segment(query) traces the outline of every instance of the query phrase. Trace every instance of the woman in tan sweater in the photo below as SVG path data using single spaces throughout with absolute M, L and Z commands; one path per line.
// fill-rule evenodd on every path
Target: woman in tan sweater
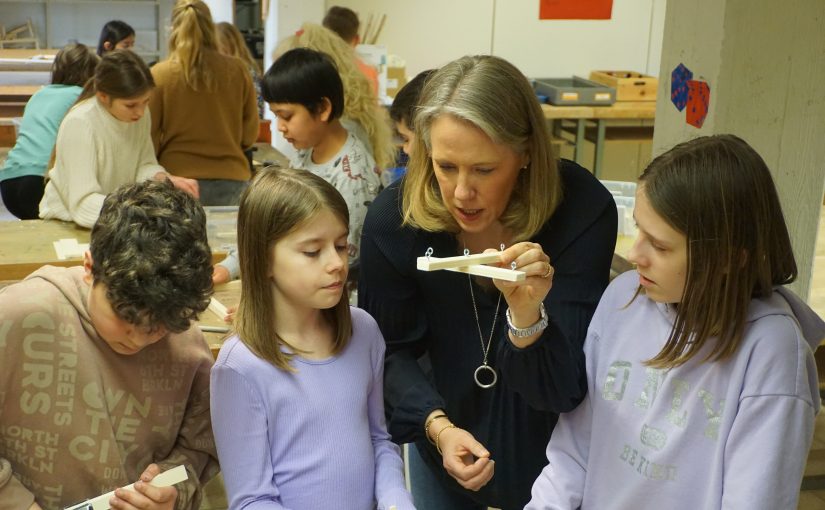
M 172 174 L 198 179 L 200 187 L 200 197 L 202 205 L 236 205 L 251 175 L 249 163 L 243 152 L 256 141 L 259 125 L 255 90 L 250 76 L 243 62 L 236 58 L 222 55 L 218 50 L 215 28 L 208 6 L 200 0 L 178 0 L 172 12 L 172 30 L 169 42 L 169 58 L 153 67 L 152 72 L 157 87 L 150 102 L 152 118 L 152 136 L 159 163 Z

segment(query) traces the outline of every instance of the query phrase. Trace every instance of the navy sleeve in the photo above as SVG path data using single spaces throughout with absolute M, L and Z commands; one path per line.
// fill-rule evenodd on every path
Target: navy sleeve
M 504 347 L 499 351 L 498 362 L 507 385 L 522 396 L 529 405 L 536 410 L 559 413 L 573 410 L 586 395 L 586 373 L 583 346 L 590 320 L 609 281 L 609 273 L 617 235 L 617 215 L 615 203 L 607 190 L 586 171 L 568 162 L 563 162 L 562 173 L 566 185 L 564 202 L 545 228 L 535 240 L 544 246 L 555 269 L 553 286 L 544 301 L 551 322 L 535 343 L 524 349 L 514 346 L 507 337 L 502 343 Z
M 400 227 L 400 215 L 397 211 L 397 196 L 392 195 L 400 192 L 397 184 L 384 190 L 368 210 L 363 229 L 361 243 L 361 266 L 358 289 L 358 306 L 372 315 L 378 323 L 386 343 L 385 380 L 384 396 L 388 430 L 396 443 L 412 442 L 424 438 L 423 426 L 427 416 L 432 410 L 444 407 L 444 401 L 432 385 L 417 362 L 427 349 L 427 320 L 420 303 L 421 298 L 412 272 L 416 271 L 414 263 L 409 262 L 413 233 Z

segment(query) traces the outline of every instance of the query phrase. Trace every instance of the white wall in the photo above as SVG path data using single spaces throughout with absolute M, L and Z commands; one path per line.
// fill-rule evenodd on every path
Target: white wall
M 592 69 L 628 69 L 658 76 L 666 0 L 614 0 L 612 20 L 538 20 L 539 4 L 538 0 L 420 0 L 416 1 L 358 0 L 325 0 L 325 6 L 338 5 L 349 7 L 358 13 L 362 23 L 366 23 L 369 16 L 388 15 L 378 43 L 387 45 L 389 53 L 400 55 L 407 63 L 407 74 L 411 77 L 423 70 L 436 67 L 466 54 L 494 54 L 510 60 L 530 77 L 559 77 L 575 75 L 587 76 Z
M 234 23 L 234 0 L 203 0 L 209 7 L 214 23 L 225 22 Z

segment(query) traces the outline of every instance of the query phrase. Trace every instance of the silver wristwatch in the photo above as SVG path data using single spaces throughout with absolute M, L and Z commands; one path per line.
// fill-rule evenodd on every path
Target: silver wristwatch
M 549 320 L 543 301 L 540 306 L 540 317 L 538 321 L 529 327 L 523 328 L 515 327 L 512 321 L 509 306 L 506 312 L 506 318 L 509 331 L 514 337 L 519 338 L 529 337 L 545 329 L 548 325 Z

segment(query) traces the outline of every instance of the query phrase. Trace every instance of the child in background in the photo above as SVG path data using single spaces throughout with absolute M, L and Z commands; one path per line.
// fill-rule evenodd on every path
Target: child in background
M 105 55 L 97 66 L 93 80 L 88 82 L 76 105 L 69 110 L 58 130 L 54 164 L 49 173 L 43 197 L 39 205 L 39 216 L 44 219 L 54 218 L 74 222 L 89 229 L 97 219 L 106 194 L 125 184 L 150 179 L 160 180 L 171 179 L 174 185 L 198 197 L 197 181 L 171 176 L 157 162 L 152 145 L 150 130 L 151 121 L 147 106 L 154 84 L 149 69 L 140 57 L 128 50 L 116 50 Z
M 241 59 L 246 65 L 248 69 L 256 91 L 259 118 L 263 118 L 265 111 L 265 102 L 262 97 L 260 85 L 262 71 L 257 61 L 252 56 L 247 46 L 241 33 L 234 24 L 226 22 L 221 22 L 216 24 L 216 28 L 218 47 L 219 51 L 223 54 Z
M 43 195 L 45 184 L 44 176 L 54 147 L 59 125 L 69 109 L 77 100 L 85 83 L 93 76 L 99 59 L 88 47 L 82 44 L 69 44 L 57 53 L 52 68 L 51 84 L 40 89 L 27 102 L 15 144 L 9 153 L 4 166 L 0 170 L 0 190 L 4 204 L 12 214 L 21 219 L 38 219 L 38 205 Z
M 106 23 L 103 27 L 101 32 L 97 49 L 97 54 L 102 57 L 106 53 L 119 49 L 125 49 L 130 50 L 134 47 L 136 40 L 135 31 L 131 26 L 124 22 L 119 20 L 113 20 Z
M 344 41 L 353 48 L 357 47 L 361 42 L 359 33 L 360 25 L 360 21 L 356 13 L 352 10 L 348 8 L 340 6 L 331 6 L 328 10 L 322 22 L 324 27 L 334 32 Z M 370 82 L 373 92 L 377 94 L 379 83 L 377 70 L 364 62 L 360 58 L 356 57 L 355 61 L 359 69 Z
M 344 87 L 345 101 L 341 121 L 347 129 L 358 137 L 369 149 L 380 169 L 391 168 L 395 163 L 396 149 L 393 143 L 391 124 L 386 109 L 379 104 L 376 94 L 365 77 L 358 69 L 354 50 L 332 31 L 318 24 L 304 23 L 297 32 L 281 41 L 275 51 L 276 58 L 291 49 L 304 47 L 322 52 L 331 58 L 339 74 Z M 275 146 L 290 158 L 294 156 L 292 147 L 287 143 L 286 147 Z
M 171 174 L 198 180 L 202 206 L 236 205 L 251 176 L 251 164 L 246 154 L 258 138 L 259 122 L 255 89 L 245 64 L 237 59 L 221 54 L 218 48 L 216 31 L 209 8 L 202 0 L 177 0 L 172 10 L 172 28 L 169 40 L 169 57 L 151 68 L 157 87 L 149 102 L 152 115 L 152 136 L 158 160 Z
M 208 306 L 211 293 L 211 253 L 207 243 L 205 214 L 195 199 L 166 182 L 146 181 L 118 188 L 105 199 L 82 266 L 68 268 L 44 266 L 22 281 L 0 290 L 0 424 L 0 508 L 58 510 L 139 480 L 134 491 L 116 490 L 112 508 L 199 510 L 203 485 L 219 471 L 209 415 L 209 372 L 213 357 L 194 321 Z M 187 468 L 188 480 L 173 487 L 151 487 L 147 484 L 156 474 L 182 464 Z
M 795 280 L 797 269 L 778 197 L 769 170 L 759 155 L 744 141 L 732 135 L 718 135 L 685 142 L 653 160 L 640 178 L 634 214 L 640 233 L 628 257 L 638 268 L 615 279 L 606 291 L 591 322 L 585 346 L 588 386 L 588 396 L 573 412 L 562 414 L 547 448 L 549 463 L 533 486 L 529 509 L 665 508 L 674 510 L 704 508 L 795 509 L 820 399 L 813 352 L 825 333 L 825 324 L 812 310 L 783 286 Z
M 330 182 L 343 195 L 349 210 L 349 228 L 348 255 L 351 266 L 357 264 L 362 226 L 368 205 L 377 195 L 381 185 L 378 171 L 372 155 L 362 141 L 344 127 L 340 120 L 344 105 L 344 94 L 342 82 L 333 64 L 326 54 L 306 48 L 297 48 L 284 53 L 267 71 L 262 84 L 263 94 L 271 109 L 278 119 L 278 129 L 284 137 L 297 151 L 297 156 L 290 161 L 291 166 L 308 170 Z M 230 252 L 229 256 L 216 266 L 215 283 L 222 283 L 235 276 L 239 269 L 235 252 Z
M 390 177 L 384 180 L 385 186 L 399 178 L 406 172 L 406 166 L 409 159 L 411 149 L 414 145 L 415 138 L 414 125 L 414 116 L 419 103 L 419 96 L 427 79 L 435 70 L 425 70 L 418 74 L 398 91 L 389 110 L 390 117 L 394 123 L 396 134 L 402 150 L 399 154 L 396 167 L 385 171 Z
M 401 456 L 386 430 L 383 405 L 383 375 L 384 343 L 376 322 L 362 310 L 349 307 L 344 293 L 348 269 L 348 214 L 346 201 L 327 181 L 305 170 L 269 169 L 258 173 L 242 198 L 238 219 L 238 241 L 243 274 L 240 303 L 235 320 L 236 334 L 224 343 L 211 374 L 213 427 L 231 509 L 271 508 L 363 510 L 396 508 L 402 510 L 415 508 L 405 487 Z

